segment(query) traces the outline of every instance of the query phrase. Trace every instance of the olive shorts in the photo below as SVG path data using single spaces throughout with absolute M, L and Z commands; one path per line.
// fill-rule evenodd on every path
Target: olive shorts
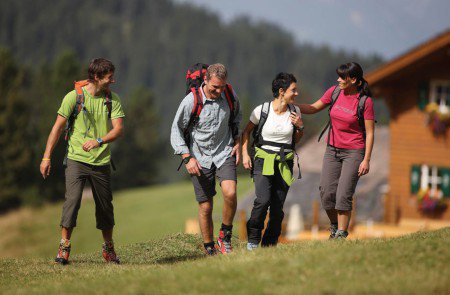
M 65 182 L 66 186 L 65 201 L 63 207 L 61 221 L 61 226 L 67 228 L 72 228 L 76 226 L 78 211 L 80 208 L 83 190 L 87 179 L 90 182 L 95 203 L 96 227 L 101 230 L 108 230 L 114 228 L 114 216 L 112 200 L 110 165 L 96 166 L 68 159 L 65 171 Z

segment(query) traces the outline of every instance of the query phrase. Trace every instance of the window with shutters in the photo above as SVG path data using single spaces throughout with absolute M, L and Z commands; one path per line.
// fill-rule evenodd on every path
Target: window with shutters
M 422 83 L 419 88 L 419 100 L 418 105 L 420 109 L 425 111 L 427 115 L 427 124 L 431 129 L 435 136 L 441 136 L 446 134 L 447 130 L 450 126 L 450 80 L 434 80 L 428 83 Z
M 434 166 L 421 165 L 421 181 L 420 188 L 423 190 L 430 190 L 430 195 L 440 198 L 443 196 L 442 193 L 441 188 L 442 180 L 442 176 L 440 175 L 438 167 Z
M 411 169 L 411 193 L 417 195 L 419 208 L 424 211 L 433 211 L 443 209 L 446 207 L 445 199 L 450 197 L 450 168 L 433 166 L 424 164 L 420 165 L 413 165 Z
M 440 80 L 435 80 L 430 83 L 429 96 L 429 102 L 437 104 L 439 107 L 439 111 L 442 112 L 448 112 L 448 108 L 450 105 L 450 81 Z

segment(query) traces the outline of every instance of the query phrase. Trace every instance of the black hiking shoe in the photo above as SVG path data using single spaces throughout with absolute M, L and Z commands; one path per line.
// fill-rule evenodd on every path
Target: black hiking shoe
M 329 240 L 334 239 L 337 231 L 338 229 L 338 225 L 336 224 L 330 224 L 330 229 L 329 227 L 330 233 Z
M 337 230 L 335 234 L 334 239 L 346 239 L 348 235 L 348 231 L 338 230 Z
M 213 256 L 217 255 L 217 251 L 214 244 L 212 245 L 205 246 L 205 254 L 208 256 Z

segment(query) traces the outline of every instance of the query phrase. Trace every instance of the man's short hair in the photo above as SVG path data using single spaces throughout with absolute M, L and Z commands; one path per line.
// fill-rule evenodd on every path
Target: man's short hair
M 212 76 L 216 76 L 218 78 L 222 80 L 227 80 L 227 71 L 226 67 L 222 64 L 218 63 L 210 65 L 207 69 L 206 76 L 207 81 L 208 80 L 210 80 Z
M 101 79 L 106 75 L 110 73 L 114 73 L 115 69 L 115 67 L 112 62 L 104 58 L 96 58 L 92 60 L 91 59 L 88 70 L 88 79 L 94 81 L 96 76 L 97 76 L 97 78 Z

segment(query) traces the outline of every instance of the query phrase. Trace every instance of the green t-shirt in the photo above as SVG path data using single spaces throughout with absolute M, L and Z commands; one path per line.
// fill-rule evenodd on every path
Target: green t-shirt
M 110 161 L 110 149 L 109 144 L 104 144 L 100 147 L 92 149 L 88 152 L 84 151 L 82 147 L 85 142 L 102 137 L 108 133 L 111 129 L 108 116 L 108 109 L 105 103 L 105 96 L 92 96 L 83 88 L 85 109 L 79 113 L 73 125 L 68 144 L 68 157 L 69 159 L 97 166 L 108 165 Z M 74 89 L 66 95 L 63 100 L 60 108 L 57 113 L 66 118 L 70 117 L 76 105 L 76 93 Z M 112 92 L 112 104 L 111 119 L 116 119 L 125 116 L 121 104 L 120 99 L 117 94 Z

